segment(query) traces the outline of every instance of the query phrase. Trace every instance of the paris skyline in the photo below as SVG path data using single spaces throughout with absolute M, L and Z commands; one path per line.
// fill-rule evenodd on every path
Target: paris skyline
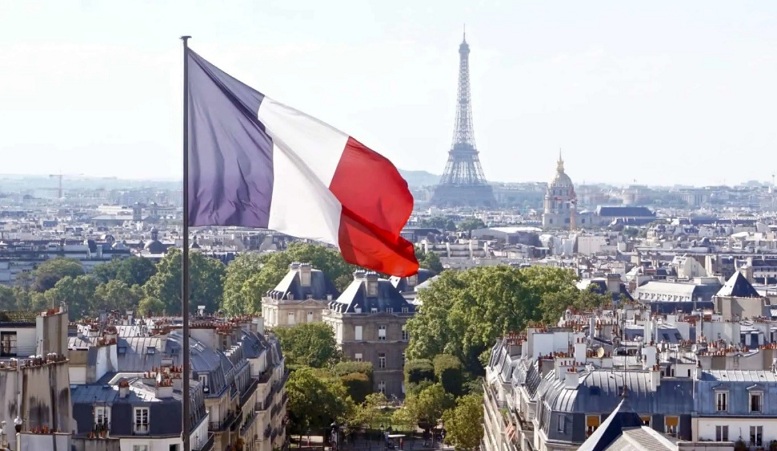
M 470 58 L 475 139 L 487 181 L 549 181 L 561 146 L 568 171 L 574 182 L 713 185 L 771 178 L 777 135 L 773 129 L 777 60 L 772 49 L 777 33 L 770 25 L 777 16 L 777 7 L 770 4 L 707 2 L 655 2 L 637 7 L 607 1 L 583 6 L 573 2 L 446 2 L 412 3 L 346 2 L 321 7 L 312 2 L 234 2 L 229 5 L 203 4 L 188 8 L 181 1 L 131 8 L 89 1 L 0 4 L 0 49 L 5 65 L 0 82 L 13 88 L 0 91 L 0 150 L 6 159 L 0 173 L 62 173 L 135 178 L 178 179 L 180 155 L 180 34 L 193 34 L 192 46 L 237 76 L 287 104 L 312 113 L 366 142 L 404 169 L 442 173 L 451 143 L 455 111 L 458 51 L 464 21 L 472 51 Z

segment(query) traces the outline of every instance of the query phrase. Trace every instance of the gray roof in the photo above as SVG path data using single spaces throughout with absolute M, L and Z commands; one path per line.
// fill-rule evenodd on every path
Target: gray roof
M 638 217 L 655 217 L 655 213 L 646 207 L 616 206 L 598 206 L 596 210 L 596 215 L 603 217 L 617 217 L 621 218 Z
M 374 273 L 368 274 L 357 272 L 354 280 L 337 299 L 329 304 L 329 309 L 344 313 L 355 313 L 357 307 L 360 308 L 362 313 L 371 313 L 372 309 L 377 309 L 377 312 L 385 312 L 390 311 L 394 313 L 400 313 L 406 308 L 408 313 L 413 313 L 415 310 L 414 304 L 408 302 L 389 280 L 383 279 L 379 279 Z M 368 281 L 374 281 L 377 285 L 377 296 L 369 296 L 367 288 Z
M 629 407 L 629 398 L 623 398 L 617 406 L 606 419 L 583 444 L 578 450 L 581 451 L 602 451 L 619 437 L 624 427 L 639 427 L 642 423 L 641 418 Z
M 338 297 L 340 293 L 326 274 L 319 270 L 311 268 L 311 281 L 310 286 L 302 286 L 300 279 L 300 270 L 296 269 L 291 269 L 277 285 L 274 289 L 268 292 L 268 296 L 277 296 L 282 299 L 286 299 L 290 293 L 295 300 L 303 300 L 309 297 L 318 300 L 326 300 L 328 295 L 333 299 Z
M 737 271 L 728 279 L 721 289 L 717 292 L 717 296 L 730 296 L 734 297 L 757 298 L 761 297 L 752 285 L 741 272 Z
M 609 451 L 665 451 L 678 449 L 677 444 L 677 439 L 673 437 L 661 434 L 650 428 L 645 426 L 634 428 L 623 428 L 621 436 L 605 449 Z

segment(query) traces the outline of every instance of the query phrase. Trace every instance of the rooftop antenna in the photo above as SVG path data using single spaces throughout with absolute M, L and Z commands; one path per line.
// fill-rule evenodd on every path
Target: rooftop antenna
M 463 41 L 466 42 L 466 24 L 463 24 Z

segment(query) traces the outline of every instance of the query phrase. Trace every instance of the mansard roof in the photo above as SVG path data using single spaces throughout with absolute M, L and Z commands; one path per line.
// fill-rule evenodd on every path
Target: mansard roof
M 289 271 L 273 290 L 267 292 L 268 296 L 278 299 L 287 299 L 302 300 L 310 298 L 317 300 L 336 299 L 340 294 L 334 284 L 325 273 L 320 270 L 312 268 L 309 264 L 301 263 L 292 263 Z M 310 285 L 305 287 L 301 282 L 301 274 L 302 270 L 309 270 L 311 274 Z
M 717 296 L 752 298 L 759 298 L 761 297 L 752 285 L 741 272 L 737 271 L 732 275 L 717 293 Z
M 354 280 L 334 302 L 330 303 L 330 309 L 343 313 L 355 313 L 359 309 L 362 313 L 384 312 L 402 313 L 404 308 L 409 313 L 413 313 L 415 309 L 413 304 L 409 303 L 389 280 L 380 278 L 374 273 L 369 273 L 362 271 L 357 271 L 354 276 Z M 372 294 L 368 290 L 368 284 L 376 284 L 376 290 Z

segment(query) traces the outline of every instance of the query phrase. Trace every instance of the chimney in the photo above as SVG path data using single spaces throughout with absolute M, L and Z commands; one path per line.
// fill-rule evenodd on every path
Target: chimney
M 119 388 L 119 398 L 124 399 L 128 397 L 130 392 L 129 383 L 126 379 L 122 378 L 119 382 L 118 384 Z
M 621 280 L 619 274 L 607 274 L 607 290 L 611 293 L 616 294 L 620 293 L 620 288 Z
M 311 287 L 312 272 L 312 268 L 311 264 L 307 263 L 303 263 L 299 265 L 300 283 L 300 287 Z
M 173 398 L 173 384 L 171 379 L 163 378 L 161 374 L 159 374 L 156 379 L 156 397 L 160 399 L 169 398 Z
M 366 284 L 367 297 L 378 297 L 378 277 L 377 273 L 373 272 L 369 272 L 365 274 Z
M 655 392 L 660 385 L 661 379 L 661 371 L 660 366 L 657 364 L 649 368 L 650 378 L 651 390 Z
M 643 369 L 648 369 L 652 368 L 657 365 L 657 349 L 652 343 L 643 347 L 641 352 L 643 363 Z
M 579 378 L 576 367 L 571 367 L 566 370 L 568 371 L 564 380 L 566 389 L 577 389 L 579 382 Z
M 574 345 L 574 358 L 576 364 L 586 364 L 586 357 L 587 345 L 585 337 L 576 337 Z

